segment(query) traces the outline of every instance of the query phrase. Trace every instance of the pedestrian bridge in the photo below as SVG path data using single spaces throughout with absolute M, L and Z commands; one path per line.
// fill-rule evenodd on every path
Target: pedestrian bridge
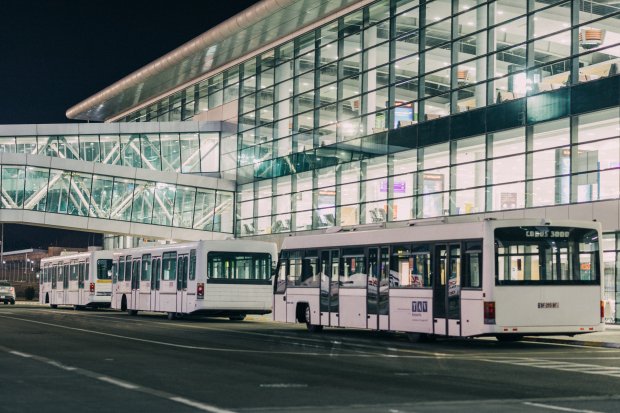
M 184 240 L 232 238 L 233 234 L 234 200 L 235 181 L 220 178 L 220 122 L 155 122 L 151 123 L 98 123 L 30 125 L 0 125 L 0 222 L 16 223 L 149 238 Z

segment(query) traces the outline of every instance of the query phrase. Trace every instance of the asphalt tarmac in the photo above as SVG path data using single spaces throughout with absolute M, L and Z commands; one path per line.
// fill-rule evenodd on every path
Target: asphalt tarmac
M 115 311 L 79 311 L 15 305 L 0 308 L 0 412 L 44 411 L 117 412 L 321 412 L 509 412 L 620 412 L 620 349 L 591 347 L 572 344 L 530 342 L 500 343 L 492 339 L 440 340 L 428 343 L 410 343 L 402 334 L 343 329 L 327 329 L 317 335 L 306 332 L 304 326 L 274 323 L 267 317 L 249 317 L 244 321 L 199 317 L 170 321 L 160 314 L 141 314 L 134 317 Z

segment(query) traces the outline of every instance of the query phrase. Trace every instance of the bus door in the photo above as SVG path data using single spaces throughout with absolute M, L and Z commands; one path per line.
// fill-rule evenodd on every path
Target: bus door
M 152 261 L 152 271 L 150 285 L 150 311 L 157 311 L 157 305 L 160 286 L 161 272 L 161 257 L 155 257 Z
M 79 285 L 78 276 L 77 261 L 73 259 L 69 265 L 68 285 L 67 296 L 66 298 L 67 300 L 66 304 L 77 305 L 79 301 L 78 294 L 79 296 Z
M 367 328 L 372 329 L 379 329 L 379 324 L 378 312 L 379 296 L 380 270 L 379 253 L 379 248 L 372 247 L 368 249 L 368 265 L 367 296 Z
M 178 256 L 177 266 L 178 270 L 177 275 L 177 298 L 176 313 L 187 313 L 187 292 L 188 274 L 189 262 L 187 254 L 183 254 Z
M 281 251 L 274 279 L 273 292 L 273 321 L 287 322 L 287 312 L 286 291 L 287 275 L 289 263 L 288 255 L 288 251 Z M 209 278 L 213 274 L 208 274 Z
M 438 335 L 461 336 L 461 275 L 460 244 L 450 244 L 448 245 L 437 245 L 435 248 L 435 265 L 433 285 L 433 306 L 434 334 Z
M 151 290 L 152 268 L 151 254 L 143 254 L 142 256 L 140 278 L 138 292 L 138 304 L 137 309 L 141 311 L 150 311 Z
M 188 264 L 188 278 L 186 282 L 186 312 L 189 313 L 193 312 L 196 308 L 196 304 L 198 291 L 197 288 L 196 271 L 197 259 L 196 254 L 196 250 L 192 249 L 190 252 Z M 271 262 L 269 262 L 269 268 L 271 268 Z M 202 292 L 204 293 L 204 286 Z
M 55 264 L 51 264 L 53 265 L 49 267 L 49 270 L 51 274 L 51 290 L 49 293 L 49 304 L 54 305 L 57 303 L 57 290 L 58 270 L 58 266 Z
M 87 301 L 84 296 L 85 293 L 87 293 L 84 288 L 85 287 L 84 276 L 84 262 L 80 262 L 77 264 L 78 276 L 78 305 L 83 305 L 87 303 Z
M 137 310 L 139 307 L 140 278 L 141 263 L 141 259 L 137 259 L 133 260 L 132 265 L 130 284 L 130 299 L 128 303 L 128 309 Z
M 321 268 L 320 293 L 320 302 L 321 324 L 328 326 L 339 326 L 338 314 L 339 302 L 338 292 L 339 274 L 339 250 L 325 250 L 320 252 Z
M 339 302 L 339 326 L 344 327 L 363 328 L 367 328 L 367 287 L 369 276 L 367 267 L 366 248 L 355 247 L 342 249 L 342 265 L 340 277 L 338 294 Z
M 69 264 L 65 264 L 64 266 L 63 264 L 63 279 L 62 277 L 63 285 L 62 299 L 61 303 L 66 305 L 68 302 L 69 280 L 70 266 Z

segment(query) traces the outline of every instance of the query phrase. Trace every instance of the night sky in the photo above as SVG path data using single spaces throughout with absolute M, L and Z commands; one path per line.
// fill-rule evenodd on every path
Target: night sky
M 72 122 L 65 117 L 66 110 L 122 78 L 257 2 L 257 0 L 190 0 L 172 1 L 150 0 L 0 0 L 0 124 L 45 123 L 63 123 Z M 5 250 L 54 245 L 64 246 L 60 242 L 78 242 L 93 245 L 93 236 L 88 234 L 67 234 L 62 231 L 12 225 L 5 225 Z

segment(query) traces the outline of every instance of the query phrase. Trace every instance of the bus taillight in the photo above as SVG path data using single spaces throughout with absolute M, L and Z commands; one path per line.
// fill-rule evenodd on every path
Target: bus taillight
M 204 299 L 204 283 L 197 283 L 197 298 L 202 299 Z
M 605 317 L 605 301 L 601 300 L 600 303 L 600 315 L 601 321 L 604 321 Z
M 90 286 L 90 293 L 94 293 L 95 291 L 95 283 L 92 283 L 91 281 Z
M 484 302 L 484 323 L 487 324 L 495 324 L 495 320 L 496 316 L 495 311 L 495 302 Z

